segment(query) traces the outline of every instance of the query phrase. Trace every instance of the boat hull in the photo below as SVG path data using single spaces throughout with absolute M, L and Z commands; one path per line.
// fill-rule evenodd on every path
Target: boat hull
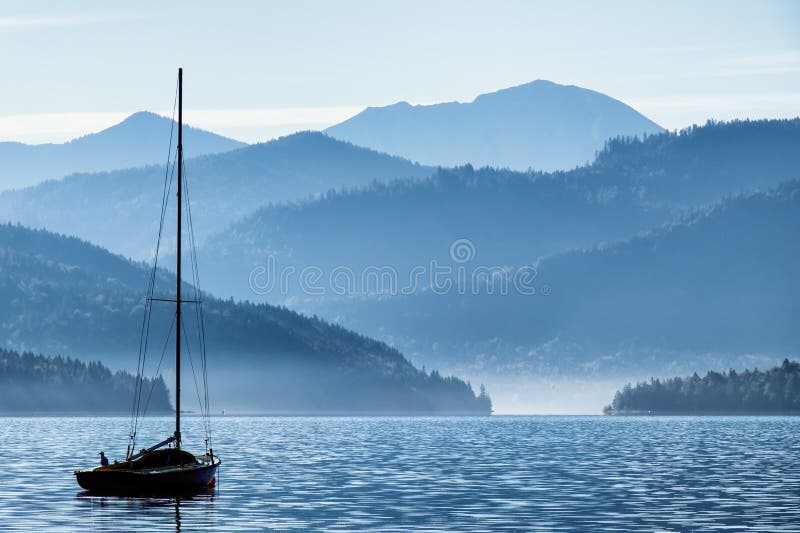
M 118 495 L 196 494 L 206 490 L 212 486 L 219 463 L 211 464 L 188 465 L 148 470 L 136 470 L 99 468 L 91 470 L 75 472 L 78 484 L 87 491 L 94 494 Z

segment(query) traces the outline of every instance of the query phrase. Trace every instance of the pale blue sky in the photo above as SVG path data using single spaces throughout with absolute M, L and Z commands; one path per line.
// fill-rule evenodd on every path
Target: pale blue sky
M 369 105 L 384 105 L 402 100 L 418 103 L 473 99 L 478 94 L 540 78 L 595 89 L 626 102 L 666 127 L 676 128 L 711 118 L 800 116 L 800 1 L 655 2 L 379 1 L 208 2 L 4 1 L 0 4 L 0 65 L 3 81 L 0 102 L 0 140 L 58 141 L 105 127 L 134 111 L 145 109 L 163 112 L 171 107 L 177 65 L 185 67 L 187 121 L 251 142 L 298 129 L 325 127 Z

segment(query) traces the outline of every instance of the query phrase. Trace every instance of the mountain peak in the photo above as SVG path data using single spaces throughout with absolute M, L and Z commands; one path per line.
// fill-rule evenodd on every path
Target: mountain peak
M 542 79 L 538 79 L 533 81 L 483 94 L 476 97 L 473 103 L 502 99 L 517 98 L 529 99 L 526 103 L 527 105 L 544 104 L 551 104 L 553 99 L 563 100 L 566 105 L 570 105 L 569 100 L 576 97 L 589 96 L 596 98 L 600 104 L 604 100 L 619 101 L 599 92 L 573 85 L 568 85 Z
M 36 184 L 49 179 L 58 179 L 75 172 L 91 172 L 120 169 L 164 162 L 169 144 L 170 135 L 177 135 L 177 129 L 173 130 L 173 123 L 170 118 L 148 111 L 139 111 L 128 116 L 120 122 L 100 131 L 83 136 L 62 144 L 50 144 L 30 145 L 6 143 L 0 150 L 0 182 L 3 188 L 18 188 Z M 224 152 L 245 146 L 246 144 L 211 132 L 184 125 L 184 139 L 187 157 Z
M 118 126 L 124 124 L 147 122 L 168 122 L 170 119 L 164 116 L 147 110 L 143 110 L 132 113 L 115 126 Z
M 173 119 L 150 111 L 143 110 L 132 113 L 120 122 L 98 132 L 85 136 L 70 142 L 106 135 L 112 132 L 124 131 L 128 132 L 132 130 L 143 135 L 160 134 L 165 131 L 169 134 L 169 130 L 175 123 Z M 243 146 L 246 144 L 184 123 L 184 135 L 200 135 L 206 140 L 215 139 L 226 145 L 226 149 L 231 149 Z M 227 150 L 217 150 L 203 153 L 213 153 Z
M 134 119 L 144 119 L 148 118 L 167 119 L 167 117 L 158 114 L 151 111 L 145 110 L 137 111 L 128 116 L 123 122 L 128 121 Z

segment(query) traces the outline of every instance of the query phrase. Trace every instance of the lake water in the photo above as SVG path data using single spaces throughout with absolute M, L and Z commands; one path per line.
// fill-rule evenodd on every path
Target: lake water
M 215 493 L 177 501 L 173 499 L 94 497 L 82 495 L 71 471 L 93 465 L 101 448 L 113 459 L 124 456 L 128 427 L 126 418 L 0 418 L 0 531 L 82 530 L 197 531 L 247 530 L 514 531 L 708 531 L 713 530 L 800 531 L 800 417 L 643 417 L 335 418 L 225 417 L 213 418 L 214 449 L 223 460 Z M 159 441 L 173 431 L 171 418 L 147 419 L 141 444 Z M 187 448 L 192 449 L 191 435 L 200 436 L 199 420 L 189 418 L 184 427 Z

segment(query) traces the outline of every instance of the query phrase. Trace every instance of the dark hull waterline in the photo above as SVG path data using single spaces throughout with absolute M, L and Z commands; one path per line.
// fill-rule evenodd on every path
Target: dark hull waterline
M 148 470 L 136 470 L 99 468 L 92 470 L 75 472 L 78 484 L 89 493 L 108 495 L 184 495 L 200 493 L 208 489 L 214 480 L 219 462 L 212 464 L 186 465 L 182 466 L 157 468 Z

